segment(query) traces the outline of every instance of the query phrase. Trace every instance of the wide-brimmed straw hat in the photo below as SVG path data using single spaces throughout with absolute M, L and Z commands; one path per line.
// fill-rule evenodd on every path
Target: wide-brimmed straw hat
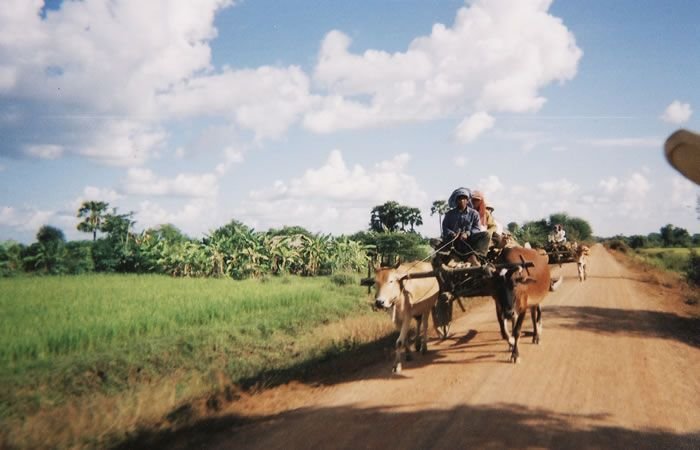
M 666 158 L 670 164 L 686 177 L 700 185 L 700 135 L 684 129 L 679 129 L 667 138 L 665 145 L 665 154 Z

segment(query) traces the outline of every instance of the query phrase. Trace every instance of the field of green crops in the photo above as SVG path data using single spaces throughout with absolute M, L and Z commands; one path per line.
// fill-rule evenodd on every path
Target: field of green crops
M 224 374 L 227 380 L 236 383 L 266 371 L 278 369 L 316 357 L 336 346 L 348 346 L 347 337 L 339 337 L 325 346 L 309 341 L 310 333 L 320 326 L 352 316 L 366 316 L 371 320 L 387 321 L 368 308 L 366 290 L 353 280 L 324 277 L 275 277 L 265 280 L 196 279 L 130 275 L 88 275 L 67 277 L 24 277 L 0 279 L 0 418 L 22 417 L 84 395 L 98 393 L 108 395 L 131 389 L 139 383 L 152 383 L 176 373 L 202 378 L 215 371 Z

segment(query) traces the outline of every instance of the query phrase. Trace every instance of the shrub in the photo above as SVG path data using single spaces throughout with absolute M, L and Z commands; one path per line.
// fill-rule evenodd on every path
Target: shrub
M 693 250 L 691 250 L 690 256 L 688 262 L 686 270 L 686 276 L 689 283 L 696 286 L 700 286 L 700 254 Z
M 619 251 L 623 253 L 627 253 L 629 249 L 629 248 L 625 242 L 621 240 L 617 239 L 606 242 L 607 247 L 613 250 Z

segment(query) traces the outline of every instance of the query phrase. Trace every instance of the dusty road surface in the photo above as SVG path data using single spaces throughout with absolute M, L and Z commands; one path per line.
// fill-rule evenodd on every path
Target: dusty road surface
M 493 304 L 485 302 L 453 323 L 451 338 L 443 342 L 430 340 L 429 354 L 404 364 L 404 372 L 392 376 L 390 359 L 349 374 L 345 380 L 320 386 L 292 383 L 232 403 L 212 433 L 197 433 L 169 442 L 168 447 L 267 449 L 349 449 L 572 448 L 689 448 L 700 449 L 700 322 L 682 314 L 682 303 L 668 301 L 660 286 L 644 282 L 617 263 L 601 245 L 594 246 L 589 262 L 589 279 L 582 284 L 577 280 L 575 263 L 563 266 L 564 284 L 543 303 L 544 330 L 540 346 L 531 344 L 527 335 L 522 339 L 520 364 L 509 364 L 507 346 L 498 333 Z M 523 328 L 529 334 L 532 325 L 528 317 Z

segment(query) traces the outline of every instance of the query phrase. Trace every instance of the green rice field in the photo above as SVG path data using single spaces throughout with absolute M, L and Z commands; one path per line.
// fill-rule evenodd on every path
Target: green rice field
M 328 277 L 279 277 L 266 280 L 194 279 L 136 275 L 87 275 L 66 277 L 25 277 L 0 279 L 0 418 L 28 414 L 82 395 L 98 392 L 108 394 L 134 388 L 134 384 L 147 383 L 179 373 L 203 376 L 214 371 L 222 372 L 229 381 L 236 382 L 268 370 L 278 369 L 314 357 L 334 346 L 348 346 L 347 337 L 339 337 L 325 346 L 310 341 L 309 334 L 320 326 L 352 316 L 377 317 L 368 307 L 366 290 L 357 283 L 339 283 Z

